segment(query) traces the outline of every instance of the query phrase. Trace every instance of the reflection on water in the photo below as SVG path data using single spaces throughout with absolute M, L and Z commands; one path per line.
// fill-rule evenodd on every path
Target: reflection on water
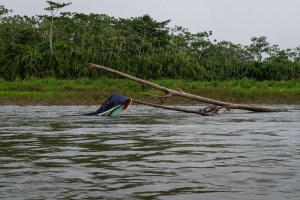
M 73 106 L 28 107 L 4 106 L 0 108 L 0 195 L 2 199 L 173 199 L 273 199 L 299 199 L 300 171 L 300 106 L 282 106 L 292 111 L 284 113 L 249 113 L 236 111 L 232 114 L 222 115 L 211 117 L 202 117 L 197 115 L 158 110 L 141 106 L 133 106 L 120 117 L 60 117 L 64 114 L 84 113 L 95 110 L 97 107 Z

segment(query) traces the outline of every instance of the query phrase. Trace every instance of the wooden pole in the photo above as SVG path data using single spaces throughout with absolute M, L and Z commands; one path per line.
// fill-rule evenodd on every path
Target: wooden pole
M 268 108 L 253 106 L 245 104 L 237 104 L 220 101 L 204 97 L 191 94 L 180 91 L 170 89 L 156 84 L 136 77 L 127 74 L 110 68 L 104 66 L 91 63 L 90 64 L 91 67 L 98 68 L 103 70 L 117 75 L 128 79 L 140 83 L 158 90 L 160 90 L 168 94 L 172 94 L 173 95 L 187 98 L 200 101 L 203 102 L 216 105 L 233 109 L 238 109 L 251 111 L 256 112 L 283 112 L 288 110 L 282 109 L 276 109 Z
M 133 102 L 140 104 L 149 106 L 159 108 L 170 110 L 178 111 L 188 113 L 192 113 L 199 114 L 203 116 L 213 116 L 213 114 L 207 113 L 203 111 L 191 110 L 175 107 L 166 106 L 155 104 L 145 102 L 138 100 L 132 99 Z

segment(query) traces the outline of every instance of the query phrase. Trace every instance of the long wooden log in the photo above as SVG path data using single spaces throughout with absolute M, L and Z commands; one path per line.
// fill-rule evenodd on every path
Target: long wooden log
M 212 114 L 204 112 L 200 110 L 199 111 L 195 110 L 184 109 L 182 108 L 166 106 L 155 104 L 145 102 L 138 100 L 132 99 L 133 102 L 140 104 L 149 106 L 159 108 L 170 110 L 178 111 L 182 112 L 189 113 L 199 114 L 203 116 L 213 116 Z
M 158 90 L 160 90 L 168 94 L 172 94 L 173 95 L 187 98 L 200 101 L 203 102 L 220 106 L 227 107 L 233 109 L 238 109 L 256 112 L 283 112 L 288 110 L 282 109 L 276 109 L 270 108 L 260 107 L 244 104 L 238 104 L 225 102 L 212 99 L 187 93 L 180 91 L 175 90 L 164 87 L 148 81 L 135 77 L 119 71 L 100 65 L 99 65 L 91 63 L 90 64 L 91 67 L 98 68 L 103 70 L 109 72 L 136 82 L 140 83 Z

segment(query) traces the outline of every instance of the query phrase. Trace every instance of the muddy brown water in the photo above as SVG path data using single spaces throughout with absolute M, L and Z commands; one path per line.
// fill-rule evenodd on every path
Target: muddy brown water
M 0 199 L 122 199 L 157 199 L 161 200 L 202 199 L 209 200 L 222 199 L 242 199 L 249 200 L 253 199 L 264 200 L 300 199 L 300 105 L 277 105 L 276 107 L 287 108 L 291 112 L 277 113 L 250 113 L 242 111 L 235 111 L 231 114 L 222 114 L 212 117 L 204 117 L 196 115 L 162 110 L 141 106 L 132 106 L 128 111 L 117 117 L 61 117 L 61 115 L 84 113 L 96 110 L 98 106 L 30 106 L 26 107 L 10 106 L 0 106 Z

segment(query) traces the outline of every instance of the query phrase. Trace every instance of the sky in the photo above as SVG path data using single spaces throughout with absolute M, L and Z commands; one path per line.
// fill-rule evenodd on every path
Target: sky
M 236 44 L 249 45 L 251 37 L 267 36 L 268 42 L 272 45 L 276 44 L 283 49 L 300 47 L 300 0 L 68 0 L 52 0 L 56 2 L 63 3 L 71 2 L 71 5 L 61 10 L 64 12 L 69 12 L 106 14 L 110 16 L 125 18 L 136 17 L 148 14 L 157 21 L 171 20 L 170 27 L 179 26 L 186 28 L 193 33 L 208 31 L 214 32 L 210 39 L 215 39 L 218 41 L 230 41 Z M 7 8 L 13 10 L 13 14 L 33 16 L 48 13 L 44 9 L 47 5 L 46 0 L 0 0 L 0 5 L 4 5 Z

